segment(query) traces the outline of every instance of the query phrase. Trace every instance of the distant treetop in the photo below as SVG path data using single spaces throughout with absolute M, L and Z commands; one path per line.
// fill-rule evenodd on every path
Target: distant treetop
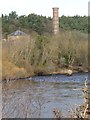
M 2 13 L 2 31 L 4 36 L 10 34 L 11 32 L 11 35 L 17 35 L 17 34 L 21 35 L 26 34 L 21 31 L 27 32 L 25 33 L 31 33 L 29 32 L 34 31 L 36 32 L 40 35 L 45 34 L 45 33 L 52 34 L 53 30 L 52 19 L 51 17 L 42 16 L 34 14 L 30 14 L 26 16 L 24 15 L 20 16 L 19 17 L 15 11 L 13 12 L 12 10 L 12 12 L 8 14 L 10 15 L 3 15 Z M 79 15 L 73 16 L 66 16 L 62 15 L 64 16 L 59 17 L 59 25 L 60 29 L 69 30 L 73 30 L 73 29 L 84 32 L 84 33 L 88 33 L 88 17 L 86 16 L 77 16 Z M 17 31 L 16 32 L 12 33 L 13 31 Z M 22 30 L 22 31 L 17 30 L 19 29 Z

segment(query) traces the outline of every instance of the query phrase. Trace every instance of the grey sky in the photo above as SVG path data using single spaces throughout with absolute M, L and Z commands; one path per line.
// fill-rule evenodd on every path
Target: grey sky
M 79 15 L 83 16 L 84 15 L 88 15 L 88 0 L 0 0 L 0 14 L 7 14 L 11 12 L 12 11 L 16 11 L 18 15 L 27 15 L 33 13 L 40 15 L 47 16 L 52 16 L 52 7 L 59 7 L 59 16 L 64 15 L 68 16 Z

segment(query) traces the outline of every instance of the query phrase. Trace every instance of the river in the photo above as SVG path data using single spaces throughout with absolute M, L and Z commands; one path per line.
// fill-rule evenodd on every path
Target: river
M 3 82 L 2 89 L 3 90 L 2 95 L 2 106 L 3 104 L 2 114 L 3 118 L 52 118 L 54 117 L 53 110 L 54 108 L 58 108 L 61 112 L 62 113 L 62 117 L 69 117 L 71 112 L 74 110 L 75 110 L 75 108 L 84 103 L 82 92 L 82 90 L 80 90 L 84 87 L 84 83 L 87 76 L 88 78 L 88 73 L 76 73 L 71 76 L 61 75 L 40 76 L 35 76 L 31 78 L 25 79 L 16 80 L 7 82 Z

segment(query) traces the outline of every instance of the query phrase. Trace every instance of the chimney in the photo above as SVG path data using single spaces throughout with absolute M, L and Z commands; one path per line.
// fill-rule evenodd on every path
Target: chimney
M 58 7 L 54 7 L 53 10 L 53 32 L 55 35 L 59 33 L 59 8 Z

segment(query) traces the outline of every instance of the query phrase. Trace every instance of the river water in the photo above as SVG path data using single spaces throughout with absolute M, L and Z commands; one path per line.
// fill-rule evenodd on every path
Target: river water
M 88 78 L 88 74 L 86 73 L 76 73 L 71 76 L 61 75 L 40 76 L 36 76 L 28 79 L 11 81 L 7 82 L 4 82 L 2 86 L 3 93 L 2 94 L 2 106 L 3 104 L 2 114 L 3 118 L 52 118 L 54 117 L 53 110 L 55 108 L 59 109 L 61 111 L 62 115 L 62 117 L 69 117 L 71 112 L 78 106 L 84 103 L 82 91 L 81 89 L 84 87 L 84 83 L 87 76 Z

